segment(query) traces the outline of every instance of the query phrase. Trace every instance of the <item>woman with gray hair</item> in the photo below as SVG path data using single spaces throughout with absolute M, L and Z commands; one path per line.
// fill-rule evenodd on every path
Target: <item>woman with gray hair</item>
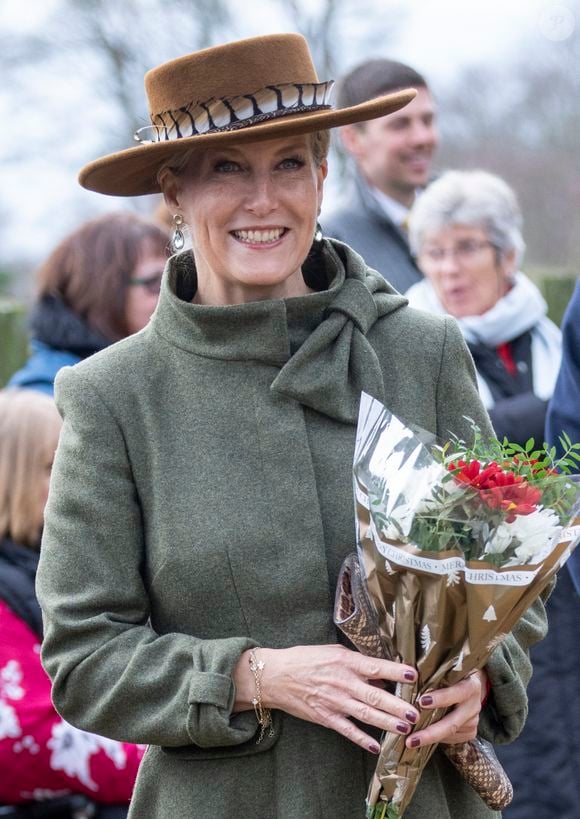
M 547 306 L 538 289 L 519 269 L 525 246 L 521 231 L 522 218 L 515 194 L 501 178 L 483 171 L 448 171 L 432 184 L 420 198 L 412 211 L 410 227 L 411 247 L 426 278 L 406 292 L 411 306 L 438 314 L 449 314 L 456 318 L 475 361 L 480 395 L 488 411 L 498 436 L 522 443 L 532 436 L 538 441 L 543 440 L 547 404 L 552 394 L 559 365 L 561 344 L 559 329 L 546 317 Z

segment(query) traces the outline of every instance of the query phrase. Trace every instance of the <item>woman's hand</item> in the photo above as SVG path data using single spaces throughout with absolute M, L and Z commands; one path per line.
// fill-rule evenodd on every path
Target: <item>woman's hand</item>
M 441 719 L 423 730 L 418 731 L 406 740 L 407 747 L 414 748 L 440 742 L 447 744 L 458 744 L 474 739 L 477 733 L 480 712 L 482 707 L 482 700 L 486 690 L 486 683 L 487 675 L 483 669 L 475 672 L 462 681 L 445 689 L 439 689 L 421 697 L 418 702 L 421 709 L 430 709 L 451 707 L 450 711 Z
M 258 659 L 264 662 L 261 683 L 263 707 L 282 710 L 299 718 L 332 729 L 366 750 L 379 753 L 379 744 L 355 724 L 352 719 L 384 730 L 407 735 L 418 718 L 417 708 L 379 687 L 382 680 L 409 684 L 416 680 L 416 671 L 410 666 L 384 660 L 371 658 L 338 645 L 297 646 L 287 649 L 257 649 Z M 255 684 L 250 671 L 247 651 L 241 657 L 233 676 L 237 692 L 235 710 L 247 709 L 255 692 Z

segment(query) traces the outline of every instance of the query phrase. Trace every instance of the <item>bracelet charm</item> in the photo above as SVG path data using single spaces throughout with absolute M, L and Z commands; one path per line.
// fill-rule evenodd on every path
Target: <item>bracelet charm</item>
M 250 669 L 254 675 L 256 691 L 256 696 L 251 700 L 260 729 L 260 732 L 256 744 L 258 744 L 263 740 L 266 730 L 269 729 L 268 737 L 274 737 L 274 731 L 271 710 L 263 706 L 262 701 L 261 680 L 264 667 L 264 661 L 257 659 L 256 649 L 251 649 L 249 659 Z

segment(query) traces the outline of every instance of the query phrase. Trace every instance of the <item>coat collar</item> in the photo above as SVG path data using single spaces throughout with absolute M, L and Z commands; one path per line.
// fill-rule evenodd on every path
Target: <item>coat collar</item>
M 383 399 L 384 387 L 381 367 L 367 336 L 377 319 L 395 311 L 407 303 L 378 273 L 367 268 L 362 259 L 347 246 L 337 241 L 323 240 L 320 250 L 304 267 L 305 280 L 319 291 L 313 294 L 294 298 L 256 302 L 242 305 L 204 306 L 190 303 L 196 288 L 196 275 L 191 252 L 186 252 L 170 259 L 162 287 L 160 300 L 152 321 L 153 330 L 175 346 L 203 357 L 235 361 L 258 362 L 280 368 L 271 385 L 272 390 L 328 416 L 347 423 L 356 423 L 360 393 L 362 389 L 379 399 Z
M 357 169 L 354 176 L 353 181 L 354 188 L 364 210 L 373 218 L 379 222 L 382 226 L 387 228 L 406 249 L 408 249 L 408 242 L 400 227 L 392 219 L 381 205 L 366 181 Z

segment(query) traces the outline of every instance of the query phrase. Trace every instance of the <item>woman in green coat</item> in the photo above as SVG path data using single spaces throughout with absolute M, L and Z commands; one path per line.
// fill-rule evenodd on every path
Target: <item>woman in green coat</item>
M 64 425 L 53 474 L 37 583 L 45 620 L 44 665 L 52 678 L 55 707 L 74 725 L 113 738 L 148 744 L 130 811 L 132 819 L 206 819 L 228 815 L 267 819 L 351 819 L 364 816 L 364 800 L 382 730 L 405 733 L 409 747 L 438 742 L 462 742 L 478 733 L 494 742 L 512 740 L 523 727 L 530 667 L 526 649 L 546 631 L 543 607 L 538 602 L 494 653 L 485 670 L 433 696 L 432 706 L 449 705 L 449 714 L 423 731 L 413 731 L 418 712 L 381 685 L 415 678 L 413 667 L 364 657 L 338 644 L 331 603 L 341 562 L 355 547 L 351 473 L 360 390 L 377 397 L 401 418 L 447 438 L 451 433 L 468 438 L 467 414 L 489 433 L 489 422 L 477 396 L 472 363 L 454 321 L 412 311 L 403 298 L 346 246 L 315 235 L 326 167 L 329 127 L 387 115 L 412 99 L 413 91 L 403 91 L 339 111 L 328 105 L 329 84 L 318 82 L 305 41 L 297 35 L 276 35 L 234 43 L 189 55 L 149 72 L 146 82 L 153 125 L 138 132 L 142 145 L 92 162 L 80 174 L 85 187 L 105 193 L 135 195 L 162 190 L 175 222 L 175 245 L 182 246 L 185 224 L 193 247 L 172 257 L 166 270 L 159 305 L 147 329 L 59 375 L 56 394 Z M 495 816 L 438 751 L 434 753 L 406 815 L 407 819 L 488 819 Z

